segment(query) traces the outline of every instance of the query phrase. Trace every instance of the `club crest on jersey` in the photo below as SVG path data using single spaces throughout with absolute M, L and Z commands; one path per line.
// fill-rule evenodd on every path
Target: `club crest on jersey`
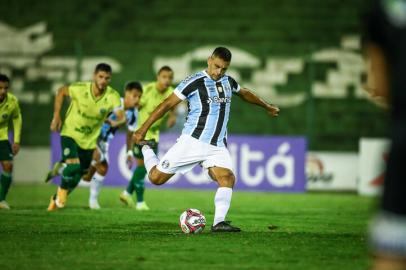
M 168 160 L 164 160 L 161 165 L 163 167 L 161 168 L 167 169 L 169 166 L 170 165 Z
M 64 155 L 66 156 L 70 154 L 70 149 L 69 148 L 65 148 L 63 152 Z

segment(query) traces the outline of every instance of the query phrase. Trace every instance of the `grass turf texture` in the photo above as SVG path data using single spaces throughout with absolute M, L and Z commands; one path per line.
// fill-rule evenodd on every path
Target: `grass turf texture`
M 373 200 L 350 194 L 325 194 L 321 193 L 299 194 L 286 194 L 234 192 L 232 204 L 228 217 L 236 225 L 241 227 L 244 232 L 233 234 L 212 234 L 209 229 L 213 219 L 214 209 L 213 201 L 214 191 L 197 191 L 156 189 L 147 190 L 146 199 L 152 211 L 140 212 L 123 207 L 117 198 L 122 189 L 104 188 L 100 200 L 102 208 L 99 212 L 87 208 L 88 192 L 87 188 L 79 188 L 70 196 L 66 208 L 55 212 L 49 213 L 45 211 L 51 194 L 55 191 L 55 186 L 12 186 L 8 199 L 13 210 L 0 212 L 0 269 L 76 269 L 197 269 L 367 269 L 369 262 L 369 256 L 366 244 L 366 233 L 367 223 L 373 212 Z M 203 233 L 199 235 L 184 235 L 178 225 L 179 214 L 187 208 L 197 208 L 204 212 L 208 223 Z M 269 230 L 268 225 L 277 225 L 277 229 Z

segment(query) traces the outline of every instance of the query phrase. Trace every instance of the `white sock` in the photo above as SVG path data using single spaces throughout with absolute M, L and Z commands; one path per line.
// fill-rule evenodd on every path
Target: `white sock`
M 95 172 L 95 173 L 91 180 L 90 187 L 90 196 L 89 200 L 92 201 L 97 201 L 105 176 L 101 175 L 97 172 Z
M 142 151 L 144 158 L 144 162 L 148 175 L 150 171 L 150 170 L 159 163 L 159 160 L 156 155 L 150 147 L 148 147 L 144 146 L 143 148 L 142 146 Z
M 224 221 L 228 211 L 231 203 L 232 193 L 232 188 L 224 187 L 219 187 L 216 192 L 214 200 L 215 204 L 215 212 L 213 226 L 217 225 L 220 222 Z

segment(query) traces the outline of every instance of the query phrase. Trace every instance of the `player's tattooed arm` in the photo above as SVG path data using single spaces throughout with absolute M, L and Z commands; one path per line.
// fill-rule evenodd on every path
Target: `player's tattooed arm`
M 272 116 L 278 116 L 280 110 L 278 106 L 269 103 L 264 100 L 248 89 L 246 88 L 241 88 L 239 92 L 235 93 L 245 101 L 249 103 L 257 105 L 262 107 L 267 110 L 268 113 Z
M 176 94 L 172 94 L 167 98 L 159 105 L 157 107 L 151 114 L 149 117 L 140 128 L 136 131 L 135 132 L 133 136 L 133 141 L 138 144 L 138 143 L 144 139 L 145 135 L 148 130 L 152 125 L 154 123 L 159 119 L 165 115 L 168 111 L 172 109 L 178 104 L 182 101 Z
M 69 91 L 68 86 L 64 86 L 57 90 L 54 102 L 54 108 L 53 119 L 52 119 L 50 127 L 51 131 L 59 131 L 62 125 L 62 122 L 60 114 L 63 102 L 65 97 L 69 96 Z

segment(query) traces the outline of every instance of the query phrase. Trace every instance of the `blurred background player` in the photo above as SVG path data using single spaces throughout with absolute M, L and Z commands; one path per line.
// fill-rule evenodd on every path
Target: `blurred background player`
M 111 66 L 104 63 L 100 63 L 95 68 L 92 82 L 79 82 L 60 88 L 55 97 L 53 118 L 50 127 L 52 131 L 59 131 L 62 126 L 61 138 L 62 161 L 67 165 L 63 170 L 61 183 L 55 195 L 51 196 L 51 200 L 47 211 L 52 211 L 65 206 L 67 199 L 68 192 L 70 192 L 76 187 L 85 171 L 89 168 L 96 145 L 100 130 L 107 116 L 116 108 L 120 107 L 120 95 L 112 88 L 109 85 L 111 79 L 112 71 Z M 66 97 L 70 97 L 71 102 L 64 119 L 63 128 L 60 113 L 63 102 Z M 120 123 L 124 120 L 125 114 L 121 108 L 114 113 L 118 116 L 116 122 Z
M 6 75 L 0 73 L 0 163 L 3 170 L 0 179 L 0 209 L 11 209 L 5 199 L 12 181 L 13 161 L 13 156 L 19 152 L 20 146 L 20 141 L 22 125 L 22 117 L 17 99 L 15 96 L 8 92 L 10 81 Z M 8 136 L 8 126 L 11 119 L 13 123 L 14 137 L 14 142 L 11 146 L 10 144 Z
M 263 107 L 271 116 L 278 116 L 279 108 L 264 101 L 246 88 L 240 88 L 239 84 L 231 77 L 225 74 L 231 62 L 231 53 L 226 47 L 217 47 L 207 61 L 207 69 L 190 76 L 180 83 L 171 95 L 153 111 L 151 115 L 134 134 L 135 143 L 141 143 L 150 127 L 168 111 L 172 109 L 183 100 L 187 99 L 189 103 L 189 113 L 181 136 L 177 141 L 160 160 L 149 146 L 148 143 L 142 147 L 146 167 L 150 181 L 158 186 L 166 183 L 176 172 L 185 173 L 191 170 L 195 165 L 200 164 L 208 170 L 209 176 L 219 185 L 215 197 L 215 213 L 212 232 L 239 232 L 240 228 L 231 225 L 225 218 L 229 209 L 235 180 L 230 153 L 227 148 L 227 125 L 231 104 L 232 93 L 236 94 L 245 101 Z
M 373 269 L 380 270 L 406 270 L 406 172 L 404 168 L 406 157 L 406 76 L 406 0 L 396 0 L 390 1 L 376 0 L 367 18 L 367 42 L 366 47 L 367 55 L 371 62 L 371 69 L 374 85 L 370 92 L 374 96 L 378 96 L 389 104 L 391 121 L 391 147 L 386 170 L 382 200 L 379 212 L 375 217 L 371 225 L 371 242 L 375 256 Z
M 119 127 L 122 123 L 117 122 L 117 116 L 115 112 L 119 109 L 125 111 L 125 119 L 128 131 L 127 132 L 127 162 L 130 167 L 133 162 L 133 158 L 132 145 L 133 147 L 132 137 L 133 133 L 136 129 L 138 114 L 138 105 L 143 91 L 141 83 L 134 81 L 126 84 L 125 89 L 124 96 L 121 100 L 121 104 L 120 108 L 116 108 L 108 117 L 106 121 L 103 125 L 97 142 L 97 147 L 94 153 L 92 162 L 88 172 L 82 179 L 86 181 L 91 181 L 90 187 L 89 206 L 92 209 L 101 209 L 98 200 L 101 187 L 108 170 L 108 156 L 109 142 L 114 136 Z
M 145 122 L 157 106 L 164 100 L 173 93 L 172 83 L 174 74 L 172 69 L 168 66 L 162 66 L 157 73 L 157 81 L 147 84 L 144 88 L 143 94 L 140 101 L 139 112 L 139 117 L 137 123 L 137 130 Z M 134 145 L 134 154 L 137 166 L 127 187 L 120 195 L 120 200 L 129 207 L 139 210 L 150 210 L 144 200 L 144 194 L 145 190 L 144 181 L 146 175 L 146 171 L 144 163 L 144 159 L 140 145 Z M 144 138 L 149 141 L 154 152 L 157 154 L 160 131 L 165 115 L 163 117 L 155 122 L 150 128 Z M 176 115 L 173 109 L 169 111 L 166 124 L 168 128 L 172 127 L 176 122 Z M 135 190 L 137 201 L 136 206 L 132 198 L 132 195 Z

